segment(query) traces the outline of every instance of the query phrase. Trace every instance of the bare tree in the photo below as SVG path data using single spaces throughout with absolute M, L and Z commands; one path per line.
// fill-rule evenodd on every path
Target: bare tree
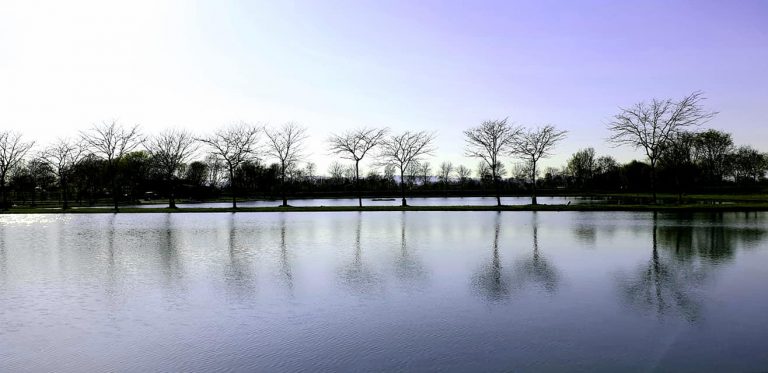
M 340 163 L 337 161 L 335 161 L 330 164 L 328 172 L 331 178 L 336 181 L 340 181 L 343 177 L 345 167 Z
M 465 154 L 470 157 L 480 158 L 490 168 L 496 195 L 497 205 L 501 206 L 499 182 L 499 176 L 497 170 L 498 166 L 502 164 L 499 158 L 510 153 L 517 137 L 521 132 L 520 128 L 507 123 L 506 117 L 504 120 L 491 120 L 483 122 L 480 126 L 464 131 L 466 138 L 466 145 Z
M 409 186 L 413 186 L 417 184 L 419 178 L 420 172 L 420 162 L 414 160 L 405 170 L 405 175 L 406 181 Z
M 423 186 L 427 186 L 429 182 L 431 175 L 431 166 L 429 162 L 421 162 L 420 164 L 419 162 L 418 172 L 422 179 L 422 184 Z
M 512 153 L 530 164 L 530 177 L 532 184 L 532 205 L 537 205 L 536 192 L 537 162 L 542 158 L 548 157 L 555 145 L 566 137 L 567 131 L 558 131 L 553 125 L 544 125 L 546 126 L 530 129 L 522 130 L 515 138 L 512 148 Z
M 471 176 L 471 169 L 468 168 L 463 165 L 459 165 L 456 169 L 456 174 L 460 183 L 462 187 L 468 180 Z
M 328 140 L 331 152 L 340 155 L 341 158 L 351 160 L 355 162 L 355 186 L 358 197 L 359 207 L 362 207 L 362 200 L 359 182 L 359 163 L 369 151 L 380 145 L 388 131 L 387 128 L 380 129 L 370 128 L 360 128 L 355 130 L 346 132 L 340 135 L 332 134 Z
M 48 163 L 54 171 L 58 179 L 62 198 L 62 209 L 69 209 L 69 194 L 69 178 L 73 170 L 79 163 L 86 153 L 85 145 L 81 142 L 76 142 L 70 139 L 58 139 L 57 141 L 46 148 L 41 154 L 41 159 Z
M 82 139 L 93 154 L 106 161 L 109 176 L 111 180 L 113 203 L 115 212 L 119 210 L 118 204 L 120 195 L 117 183 L 117 164 L 125 155 L 141 146 L 144 140 L 139 131 L 139 126 L 123 127 L 114 120 L 110 122 L 103 122 L 99 125 L 95 125 L 88 131 L 81 133 Z
M 702 92 L 696 91 L 678 101 L 670 99 L 652 99 L 650 103 L 640 102 L 628 108 L 620 108 L 620 113 L 609 123 L 608 128 L 612 133 L 608 140 L 617 145 L 629 145 L 635 148 L 643 148 L 651 164 L 651 186 L 654 203 L 656 199 L 656 168 L 663 144 L 676 134 L 688 127 L 700 125 L 713 117 L 718 113 L 704 110 L 702 103 L 704 97 Z
M 389 164 L 384 167 L 383 176 L 383 178 L 388 182 L 386 183 L 394 184 L 395 180 L 396 167 L 392 166 L 394 165 Z
M 287 123 L 276 129 L 265 129 L 268 140 L 267 153 L 278 160 L 280 167 L 280 173 L 282 197 L 282 207 L 288 207 L 287 201 L 285 179 L 287 170 L 304 157 L 303 152 L 304 142 L 307 137 L 305 128 L 293 123 Z
M 421 131 L 417 132 L 407 131 L 403 133 L 389 136 L 382 142 L 381 151 L 379 155 L 380 162 L 386 165 L 393 165 L 399 170 L 400 174 L 401 195 L 402 199 L 402 206 L 407 206 L 407 202 L 405 196 L 405 182 L 404 178 L 406 170 L 410 167 L 412 163 L 417 162 L 423 157 L 430 154 L 434 151 L 433 144 L 435 138 L 434 134 Z
M 34 144 L 34 142 L 24 142 L 21 134 L 9 131 L 0 131 L 0 188 L 2 192 L 2 209 L 7 211 L 8 207 L 7 191 L 6 184 L 9 171 L 14 170 L 22 161 Z
M 220 158 L 213 154 L 209 154 L 205 157 L 204 162 L 207 167 L 207 173 L 206 177 L 207 181 L 207 185 L 211 187 L 216 188 L 220 186 L 222 173 L 225 166 L 223 162 Z
M 167 182 L 169 189 L 169 208 L 176 208 L 175 199 L 175 187 L 176 181 L 182 168 L 185 164 L 198 149 L 197 141 L 191 133 L 183 130 L 167 130 L 150 139 L 147 144 L 147 148 Z
M 447 196 L 448 186 L 451 179 L 451 175 L 453 171 L 453 164 L 450 162 L 442 162 L 439 167 L 437 177 L 439 182 L 442 184 L 444 196 L 448 197 Z
M 315 183 L 316 171 L 316 164 L 313 162 L 307 162 L 304 169 L 305 176 L 307 180 L 310 184 L 314 184 Z
M 512 164 L 511 171 L 512 176 L 511 177 L 518 181 L 523 183 L 530 178 L 532 169 L 529 161 L 524 161 L 522 162 L 516 162 Z
M 258 151 L 259 134 L 261 133 L 261 128 L 242 122 L 219 129 L 209 137 L 198 139 L 203 143 L 207 145 L 211 150 L 211 154 L 224 163 L 227 168 L 232 196 L 232 208 L 237 209 L 237 201 L 235 172 L 242 163 L 257 157 Z
M 484 162 L 482 161 L 478 163 L 478 166 L 476 172 L 477 176 L 481 181 L 482 182 L 485 177 L 490 173 L 490 167 Z
M 438 177 L 440 181 L 441 182 L 445 185 L 449 184 L 451 176 L 453 172 L 453 164 L 450 162 L 442 162 L 439 167 L 439 173 Z
M 349 181 L 353 181 L 355 177 L 355 167 L 352 165 L 348 165 L 344 167 L 343 172 L 343 178 Z

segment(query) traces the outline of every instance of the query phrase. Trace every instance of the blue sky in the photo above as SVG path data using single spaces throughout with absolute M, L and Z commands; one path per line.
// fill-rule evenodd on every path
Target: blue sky
M 20 130 L 43 145 L 58 136 L 72 135 L 96 122 L 116 118 L 126 124 L 139 123 L 149 135 L 167 127 L 184 127 L 201 134 L 233 121 L 276 124 L 294 120 L 310 129 L 309 153 L 322 172 L 330 161 L 324 141 L 330 133 L 360 126 L 387 126 L 398 132 L 407 129 L 436 131 L 438 150 L 430 160 L 435 166 L 444 159 L 474 167 L 478 161 L 464 158 L 462 131 L 487 119 L 505 118 L 522 125 L 552 124 L 570 132 L 547 165 L 559 166 L 576 150 L 589 146 L 624 161 L 641 157 L 641 153 L 607 145 L 605 125 L 621 106 L 652 98 L 676 98 L 700 89 L 707 94 L 706 106 L 721 113 L 706 126 L 732 132 L 736 142 L 768 150 L 768 1 L 711 2 L 707 1 L 526 1 L 456 2 L 446 1 L 250 1 L 236 2 L 150 1 L 122 2 L 91 1 L 49 2 L 11 0 L 0 2 L 0 128 Z

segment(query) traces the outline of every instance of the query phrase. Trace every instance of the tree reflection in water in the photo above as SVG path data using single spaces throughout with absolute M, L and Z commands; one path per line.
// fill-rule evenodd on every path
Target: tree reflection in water
M 0 274 L 0 278 L 3 282 L 7 282 L 8 269 L 7 260 L 8 262 L 7 252 L 6 233 L 5 222 L 0 221 Z
M 689 321 L 694 321 L 700 318 L 705 286 L 719 267 L 732 259 L 737 247 L 741 245 L 748 247 L 763 239 L 766 231 L 755 227 L 726 221 L 724 213 L 715 213 L 703 215 L 687 214 L 673 214 L 661 220 L 658 213 L 653 214 L 651 259 L 632 276 L 620 277 L 621 291 L 627 303 L 641 310 L 654 312 L 659 316 L 679 314 Z M 727 215 L 737 219 L 738 215 Z
M 491 301 L 500 301 L 508 298 L 513 291 L 519 291 L 530 285 L 541 288 L 549 293 L 556 291 L 559 280 L 559 273 L 540 252 L 538 238 L 538 221 L 536 213 L 533 213 L 532 230 L 532 253 L 530 257 L 526 257 L 516 260 L 512 266 L 507 269 L 502 264 L 499 253 L 500 219 L 502 213 L 498 212 L 496 216 L 494 227 L 494 235 L 491 262 L 483 267 L 479 273 L 474 276 L 473 283 L 477 290 L 487 299 Z
M 256 274 L 254 273 L 252 260 L 248 249 L 244 247 L 239 241 L 239 231 L 235 223 L 236 214 L 234 212 L 229 214 L 228 250 L 229 254 L 229 261 L 225 273 L 225 279 L 228 287 L 237 298 L 247 299 L 253 296 L 256 290 Z
M 358 212 L 355 238 L 354 243 L 354 256 L 352 261 L 341 268 L 339 272 L 339 279 L 343 286 L 358 294 L 370 294 L 380 291 L 382 286 L 382 280 L 378 274 L 372 270 L 364 263 L 362 255 L 362 245 L 361 241 L 362 229 L 362 212 Z
M 281 261 L 280 271 L 282 279 L 288 290 L 291 296 L 293 296 L 294 287 L 293 272 L 288 253 L 286 241 L 286 228 L 285 213 L 281 213 L 280 218 L 280 263 Z
M 179 254 L 179 244 L 178 240 L 175 236 L 175 231 L 173 225 L 173 214 L 167 213 L 165 217 L 165 229 L 160 232 L 158 243 L 158 253 L 161 264 L 162 270 L 169 285 L 175 280 L 177 284 L 181 284 L 184 272 L 183 266 Z
M 538 234 L 538 217 L 537 212 L 532 212 L 533 218 L 532 226 L 533 246 L 532 257 L 517 260 L 513 268 L 513 281 L 521 287 L 528 283 L 533 284 L 542 288 L 548 293 L 552 293 L 556 291 L 559 280 L 559 273 L 539 251 Z
M 409 252 L 407 243 L 406 232 L 407 221 L 406 223 L 407 212 L 401 212 L 400 237 L 400 255 L 397 257 L 395 265 L 396 276 L 408 285 L 416 285 L 426 280 L 427 276 L 427 272 L 417 256 Z
M 499 247 L 500 221 L 501 212 L 497 212 L 495 217 L 494 226 L 494 236 L 492 246 L 492 257 L 490 263 L 483 266 L 479 272 L 474 277 L 472 282 L 474 286 L 481 295 L 490 301 L 498 301 L 505 300 L 510 295 L 511 283 L 510 276 L 503 270 L 499 254 Z

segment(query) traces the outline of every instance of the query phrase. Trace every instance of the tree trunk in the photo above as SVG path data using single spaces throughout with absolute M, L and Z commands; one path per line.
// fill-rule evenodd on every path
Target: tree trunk
M 406 208 L 407 204 L 405 196 L 405 189 L 404 176 L 404 172 L 402 168 L 401 169 L 401 179 L 400 183 L 401 189 L 402 206 Z
M 362 200 L 360 188 L 359 173 L 359 161 L 357 158 L 355 161 L 355 176 L 356 180 L 355 180 L 358 199 L 359 205 L 359 207 L 362 207 Z
M 286 193 L 285 176 L 285 165 L 282 165 L 281 180 L 282 201 L 282 207 L 286 207 L 288 206 Z
M 7 191 L 6 186 L 5 179 L 5 175 L 1 175 L 0 178 L 0 188 L 2 196 L 2 206 L 0 207 L 3 211 L 7 211 L 8 209 Z
M 531 173 L 532 179 L 532 205 L 537 205 L 536 188 L 536 163 L 532 161 L 532 169 Z
M 496 167 L 492 167 L 492 175 L 494 183 L 495 189 L 496 198 L 497 202 L 497 206 L 501 206 L 500 193 L 499 182 L 497 178 L 496 171 Z
M 111 176 L 112 182 L 112 186 L 113 202 L 114 210 L 115 212 L 119 212 L 119 207 L 118 203 L 119 203 L 117 187 L 116 173 L 114 169 L 114 166 L 112 166 L 112 178 Z
M 235 185 L 234 170 L 232 166 L 230 166 L 230 186 L 232 197 L 232 208 L 235 209 L 237 208 L 236 187 Z
M 657 204 L 656 183 L 656 163 L 655 159 L 651 159 L 651 182 L 652 198 L 653 204 Z
M 178 208 L 177 207 L 175 201 L 175 196 L 174 179 L 172 175 L 169 179 L 169 208 L 174 209 Z
M 62 209 L 65 210 L 69 209 L 68 196 L 68 183 L 66 179 L 66 177 L 61 177 L 61 181 L 62 195 L 63 202 L 62 205 Z

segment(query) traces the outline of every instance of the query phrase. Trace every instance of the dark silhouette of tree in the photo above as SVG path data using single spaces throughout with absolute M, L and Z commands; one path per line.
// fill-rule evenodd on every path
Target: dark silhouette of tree
M 261 128 L 242 122 L 218 130 L 211 136 L 199 139 L 203 143 L 209 147 L 212 155 L 225 164 L 228 172 L 232 197 L 232 208 L 237 209 L 237 190 L 235 178 L 235 171 L 243 162 L 256 158 L 258 154 L 257 149 Z
M 71 178 L 72 183 L 76 192 L 75 199 L 78 203 L 82 203 L 85 198 L 88 205 L 94 205 L 99 191 L 110 183 L 105 172 L 106 168 L 106 162 L 94 155 L 87 152 L 78 163 L 74 165 Z
M 22 204 L 29 204 L 35 208 L 38 197 L 45 197 L 49 189 L 54 185 L 56 178 L 54 170 L 48 163 L 41 159 L 35 158 L 27 162 L 23 162 L 12 170 L 9 186 L 15 191 L 16 197 L 20 199 Z M 37 196 L 39 192 L 42 196 Z
M 380 129 L 370 128 L 360 128 L 355 130 L 346 132 L 340 135 L 332 134 L 328 140 L 331 152 L 340 156 L 341 158 L 350 160 L 354 162 L 355 178 L 355 186 L 358 197 L 358 201 L 359 207 L 362 207 L 362 200 L 360 188 L 359 167 L 359 162 L 363 160 L 366 154 L 378 146 L 383 142 L 388 131 L 387 128 Z
M 589 148 L 580 150 L 573 154 L 567 163 L 567 168 L 569 172 L 573 177 L 580 188 L 584 188 L 590 186 L 597 167 L 594 148 Z
M 684 189 L 694 176 L 695 170 L 695 166 L 693 162 L 693 155 L 696 138 L 695 134 L 686 131 L 682 131 L 670 136 L 669 140 L 662 144 L 659 157 L 659 162 L 660 166 L 667 170 L 671 171 L 678 194 L 678 203 L 682 203 L 682 197 Z
M 627 191 L 642 191 L 650 189 L 651 168 L 648 164 L 634 160 L 621 166 L 621 174 L 623 186 L 623 189 Z
M 386 165 L 391 165 L 396 167 L 400 173 L 400 179 L 402 206 L 407 206 L 405 194 L 405 172 L 413 163 L 417 163 L 424 156 L 431 154 L 434 150 L 432 144 L 434 141 L 434 134 L 425 132 L 413 132 L 407 131 L 403 133 L 389 136 L 382 142 L 381 151 L 379 155 L 380 162 Z
M 56 142 L 48 146 L 41 154 L 41 158 L 47 162 L 52 168 L 56 174 L 58 180 L 63 203 L 61 208 L 65 210 L 69 208 L 69 183 L 71 175 L 78 164 L 83 158 L 85 154 L 85 146 L 82 142 L 78 142 L 68 139 L 58 139 Z
M 132 202 L 136 201 L 143 197 L 144 193 L 149 190 L 152 186 L 162 183 L 162 177 L 157 172 L 154 161 L 148 152 L 144 151 L 134 151 L 125 154 L 117 163 L 116 168 L 116 172 L 120 192 Z
M 19 166 L 27 154 L 33 146 L 35 142 L 29 142 L 23 141 L 21 134 L 15 132 L 3 131 L 0 134 L 0 190 L 2 193 L 2 210 L 6 210 L 9 208 L 7 192 L 7 184 L 9 172 Z
M 500 120 L 491 120 L 481 123 L 480 126 L 464 131 L 466 143 L 465 154 L 470 157 L 480 158 L 490 169 L 496 195 L 497 205 L 501 206 L 499 183 L 498 166 L 502 164 L 500 158 L 505 155 L 509 155 L 515 146 L 516 140 L 521 133 L 520 128 L 507 123 L 507 118 Z
M 285 182 L 287 170 L 298 162 L 304 157 L 303 152 L 304 143 L 307 137 L 305 128 L 293 123 L 287 123 L 276 129 L 269 129 L 265 130 L 268 141 L 267 148 L 267 153 L 278 160 L 280 168 L 280 177 L 282 200 L 282 207 L 288 207 Z
M 196 188 L 202 188 L 207 186 L 208 180 L 209 171 L 208 166 L 205 162 L 199 161 L 193 161 L 187 166 L 185 171 L 184 178 L 185 182 L 191 185 Z
M 532 184 L 532 205 L 537 205 L 536 192 L 536 186 L 537 164 L 541 158 L 547 158 L 550 154 L 555 145 L 565 138 L 567 131 L 558 131 L 553 125 L 548 125 L 541 127 L 522 130 L 514 139 L 512 146 L 512 152 L 520 158 L 527 162 L 531 166 L 530 177 Z
M 695 156 L 710 182 L 717 183 L 722 182 L 723 177 L 726 173 L 728 166 L 729 155 L 734 151 L 734 145 L 730 134 L 711 129 L 704 132 L 696 134 L 693 140 L 695 152 Z
M 728 163 L 732 165 L 732 172 L 734 177 L 737 182 L 744 181 L 758 182 L 765 177 L 766 171 L 768 171 L 768 155 L 761 153 L 757 150 L 749 146 L 741 146 L 731 155 L 731 159 Z
M 620 113 L 615 116 L 613 121 L 607 127 L 612 133 L 608 140 L 617 145 L 627 145 L 637 148 L 643 148 L 650 162 L 651 172 L 651 186 L 654 203 L 656 199 L 656 168 L 663 144 L 673 135 L 689 127 L 700 125 L 713 117 L 718 113 L 705 111 L 701 104 L 704 99 L 703 93 L 696 91 L 676 102 L 671 99 L 654 99 L 649 103 L 641 102 L 628 108 L 621 108 Z
M 196 151 L 198 147 L 196 140 L 191 133 L 181 130 L 167 130 L 149 139 L 147 143 L 147 148 L 161 174 L 168 184 L 169 194 L 169 208 L 176 208 L 175 199 L 176 182 L 183 167 Z
M 120 194 L 118 189 L 117 176 L 117 164 L 126 154 L 140 147 L 143 143 L 144 139 L 140 133 L 138 124 L 127 128 L 119 124 L 114 120 L 110 122 L 103 122 L 99 125 L 94 125 L 90 130 L 81 133 L 82 139 L 92 153 L 104 160 L 106 163 L 108 175 L 111 181 L 112 187 L 112 199 L 115 212 L 119 210 L 119 202 Z

